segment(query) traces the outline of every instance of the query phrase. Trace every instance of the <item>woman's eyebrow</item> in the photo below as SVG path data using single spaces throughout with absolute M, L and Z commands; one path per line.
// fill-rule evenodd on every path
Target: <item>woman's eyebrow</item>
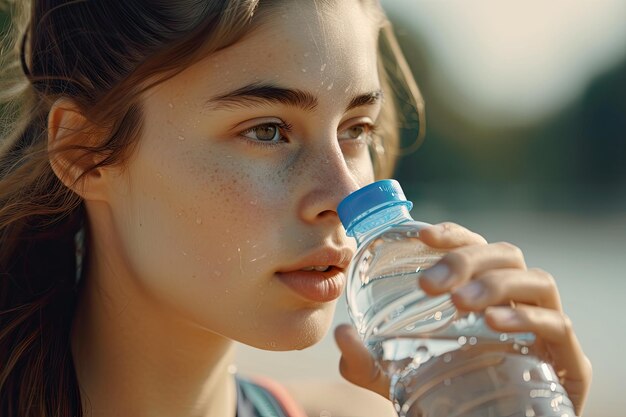
M 214 97 L 206 101 L 205 107 L 210 110 L 247 107 L 257 105 L 277 104 L 282 104 L 310 111 L 315 109 L 318 105 L 318 100 L 314 95 L 306 91 L 298 89 L 285 88 L 270 84 L 265 84 L 253 83 L 224 94 Z M 357 107 L 375 104 L 382 100 L 382 90 L 377 90 L 367 93 L 358 95 L 351 100 L 346 109 L 347 111 Z

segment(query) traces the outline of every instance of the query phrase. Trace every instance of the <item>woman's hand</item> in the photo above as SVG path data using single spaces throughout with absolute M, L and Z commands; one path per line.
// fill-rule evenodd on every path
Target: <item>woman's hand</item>
M 590 385 L 592 372 L 590 362 L 581 349 L 570 320 L 563 312 L 559 294 L 554 280 L 551 275 L 541 270 L 527 268 L 521 250 L 508 243 L 497 243 L 489 244 L 480 236 L 456 224 L 444 223 L 423 229 L 420 233 L 420 239 L 432 248 L 450 250 L 437 264 L 422 274 L 419 284 L 428 295 L 436 295 L 451 291 L 453 301 L 458 309 L 465 311 L 484 311 L 486 323 L 495 330 L 505 332 L 532 332 L 538 337 L 534 345 L 552 364 L 580 416 Z M 352 326 L 342 325 L 335 330 L 335 337 L 342 354 L 339 372 L 350 382 L 378 393 L 388 399 L 390 381 L 378 366 L 362 343 Z

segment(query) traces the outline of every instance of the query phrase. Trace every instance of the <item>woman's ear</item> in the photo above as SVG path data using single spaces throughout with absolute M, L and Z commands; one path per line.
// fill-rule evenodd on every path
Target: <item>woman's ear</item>
M 66 98 L 59 98 L 52 106 L 48 116 L 48 153 L 52 169 L 63 184 L 86 200 L 102 200 L 104 196 L 103 180 L 101 170 L 97 168 L 92 168 L 97 162 L 95 153 L 88 149 L 95 144 L 97 139 L 96 129 L 87 119 L 76 103 Z

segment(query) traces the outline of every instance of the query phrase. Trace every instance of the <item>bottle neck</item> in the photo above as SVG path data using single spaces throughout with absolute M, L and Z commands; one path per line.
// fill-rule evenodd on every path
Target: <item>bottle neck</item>
M 392 225 L 398 224 L 407 221 L 413 221 L 408 208 L 407 204 L 394 204 L 363 215 L 352 222 L 347 229 L 348 236 L 355 237 L 358 247 L 372 236 Z

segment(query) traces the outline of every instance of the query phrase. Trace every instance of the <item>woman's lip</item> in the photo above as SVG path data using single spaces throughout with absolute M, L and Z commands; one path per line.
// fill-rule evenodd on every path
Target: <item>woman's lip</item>
M 346 282 L 344 272 L 340 269 L 334 267 L 327 271 L 323 272 L 317 271 L 304 271 L 300 270 L 287 272 L 280 272 L 276 273 L 279 280 L 296 293 L 310 301 L 319 302 L 329 302 L 335 300 L 340 297 L 345 287 Z

